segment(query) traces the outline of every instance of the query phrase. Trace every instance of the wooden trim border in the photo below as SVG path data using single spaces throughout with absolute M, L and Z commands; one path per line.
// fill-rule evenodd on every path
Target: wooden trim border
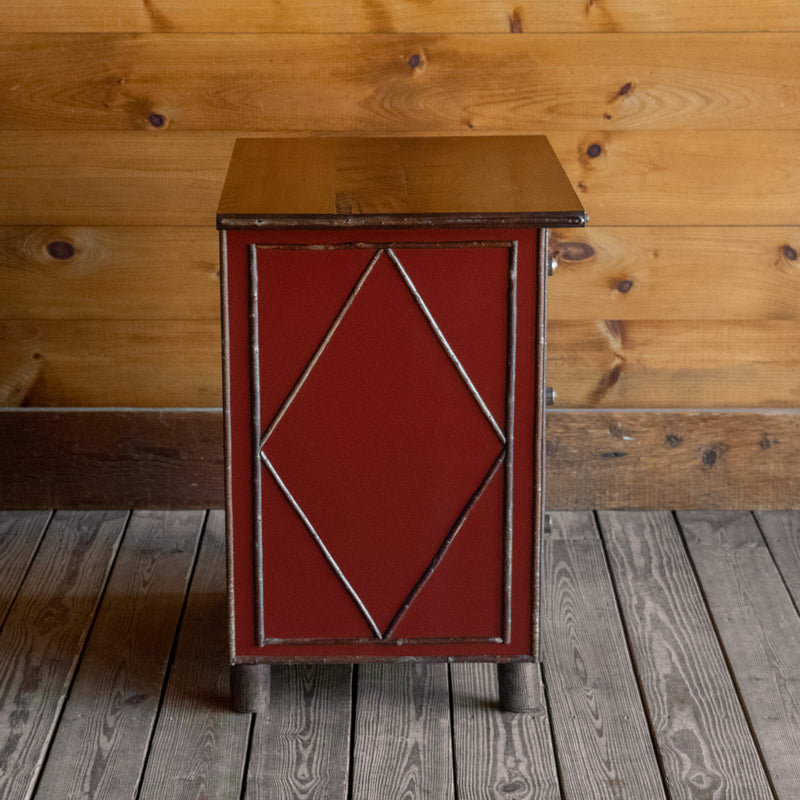
M 551 410 L 547 412 L 547 509 L 669 508 L 674 509 L 771 509 L 800 507 L 800 409 L 754 410 Z M 221 409 L 0 409 L 0 509 L 71 508 L 220 508 L 224 502 L 223 426 Z

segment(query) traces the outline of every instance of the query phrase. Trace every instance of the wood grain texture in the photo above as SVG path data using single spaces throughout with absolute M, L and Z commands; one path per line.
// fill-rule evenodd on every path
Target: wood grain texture
M 800 434 L 800 417 L 796 412 L 614 411 L 550 411 L 547 415 L 547 507 L 571 509 L 614 508 L 782 508 L 794 506 L 800 493 L 800 477 L 797 473 L 796 458 Z
M 224 501 L 223 426 L 221 410 L 116 410 L 101 411 L 57 410 L 0 411 L 0 439 L 3 443 L 4 458 L 0 460 L 0 508 L 138 508 L 142 509 L 223 507 Z
M 562 512 L 552 514 L 552 532 L 544 537 L 543 573 L 548 576 L 542 591 L 543 666 L 555 743 L 561 772 L 563 794 L 566 800 L 642 798 L 653 800 L 666 797 L 617 608 L 601 542 L 589 513 Z
M 562 411 L 547 412 L 547 508 L 558 509 L 627 508 L 786 508 L 795 505 L 800 492 L 795 456 L 800 448 L 800 420 L 796 411 L 628 411 L 624 410 Z M 99 508 L 103 507 L 174 508 L 222 507 L 224 500 L 221 410 L 42 410 L 0 411 L 0 439 L 6 447 L 4 459 L 0 460 L 0 508 Z
M 0 319 L 194 319 L 219 320 L 219 252 L 217 236 L 211 225 L 201 227 L 50 227 L 12 227 L 0 229 L 0 281 L 5 288 L 0 300 Z
M 409 798 L 450 797 L 454 792 L 453 765 L 450 746 L 450 719 L 447 665 L 442 663 L 407 662 L 362 664 L 358 666 L 358 687 L 354 735 L 354 772 L 352 778 L 352 800 L 378 797 L 405 797 Z
M 800 618 L 752 515 L 747 512 L 679 512 L 678 516 L 688 549 L 704 589 L 704 593 L 756 737 L 760 742 L 765 764 L 777 796 L 791 798 L 800 793 L 800 768 L 796 756 L 800 746 L 800 693 L 796 679 L 800 671 Z
M 33 387 L 38 379 L 41 371 L 41 360 L 30 354 L 22 353 L 16 356 L 6 353 L 2 371 L 0 371 L 0 408 L 13 408 L 25 405 L 33 391 Z
M 695 408 L 794 407 L 800 390 L 800 373 L 796 367 L 800 346 L 800 330 L 794 320 L 687 320 L 677 324 L 670 320 L 553 320 L 549 326 L 547 373 L 549 383 L 557 389 L 560 408 Z M 208 407 L 221 405 L 220 329 L 217 320 L 42 320 L 0 320 L 0 376 L 14 376 L 23 364 L 37 372 L 24 394 L 25 405 L 46 407 Z
M 128 516 L 122 512 L 60 512 L 55 515 L 45 542 L 28 574 L 0 635 L 0 650 L 4 655 L 0 672 L 0 761 L 0 799 L 24 800 L 32 795 L 42 764 L 40 753 L 46 751 L 57 722 Z
M 542 702 L 535 710 L 523 713 L 504 712 L 500 709 L 495 665 L 482 663 L 455 663 L 450 665 L 452 692 L 453 740 L 457 787 L 456 796 L 464 800 L 558 800 L 560 793 L 546 706 L 542 692 Z M 530 665 L 535 672 L 537 682 L 541 684 L 539 665 Z
M 227 134 L 176 135 L 147 139 L 134 132 L 120 133 L 76 131 L 72 132 L 24 132 L 4 134 L 0 144 L 0 177 L 7 188 L 0 201 L 0 225 L 77 226 L 133 225 L 140 226 L 206 225 L 213 229 L 215 211 L 235 136 Z
M 269 664 L 241 664 L 231 665 L 230 679 L 231 709 L 239 713 L 258 713 L 263 711 L 269 706 L 271 690 L 271 668 Z
M 700 798 L 744 797 L 754 800 L 773 800 L 773 796 L 689 560 L 671 514 L 667 512 L 607 512 L 600 512 L 599 519 L 633 656 L 671 800 L 696 800 Z
M 377 224 L 418 227 L 421 219 L 434 218 L 438 226 L 464 225 L 464 220 L 478 219 L 481 225 L 523 226 L 536 224 L 535 218 L 544 217 L 544 227 L 552 224 L 547 217 L 564 218 L 563 224 L 584 224 L 584 210 L 545 136 L 443 137 L 372 137 L 290 138 L 240 138 L 236 142 L 218 208 L 218 225 L 223 228 L 252 226 L 252 217 L 258 217 L 262 225 L 278 225 L 273 216 L 305 226 L 312 224 L 337 227 L 369 227 Z
M 800 510 L 792 510 L 761 510 L 754 513 L 756 519 L 782 577 L 796 604 L 800 607 Z
M 208 516 L 180 630 L 177 646 L 153 739 L 153 755 L 148 759 L 139 796 L 142 800 L 176 800 L 180 798 L 212 797 L 221 800 L 239 800 L 243 780 L 251 716 L 233 713 L 229 706 L 229 670 L 226 635 L 227 623 L 225 572 L 224 515 L 221 511 L 211 511 Z
M 800 105 L 795 101 L 800 81 L 792 67 L 800 33 L 656 34 L 553 35 L 364 34 L 62 34 L 0 34 L 0 130 L 134 130 L 409 131 L 586 131 L 594 128 L 668 130 L 705 129 L 764 130 L 794 130 L 800 122 Z
M 550 320 L 634 319 L 683 320 L 797 320 L 800 308 L 795 299 L 800 288 L 800 229 L 793 227 L 602 227 L 591 225 L 584 229 L 551 230 L 550 243 L 560 265 L 548 285 L 548 316 Z
M 45 510 L 37 511 L 11 511 L 5 510 L 0 513 L 0 573 L 4 577 L 0 587 L 0 631 L 19 590 L 22 581 L 33 559 L 51 518 L 51 512 Z
M 188 0 L 178 5 L 143 4 L 134 0 L 118 0 L 111 14 L 102 0 L 62 0 L 58 5 L 42 0 L 9 0 L 0 28 L 4 32 L 168 32 L 191 31 L 224 32 L 254 31 L 273 33 L 329 33 L 428 32 L 501 33 L 677 31 L 797 31 L 800 25 L 797 5 L 790 0 L 765 0 L 756 8 L 748 4 L 733 5 L 717 0 L 699 6 L 690 0 L 680 0 L 650 8 L 631 0 L 617 0 L 613 3 L 565 4 L 553 0 L 521 0 L 513 5 L 495 0 L 441 0 L 434 5 L 422 6 L 413 0 L 394 0 L 390 3 L 351 5 L 343 9 L 323 0 L 304 0 L 289 7 L 277 0 L 257 3 L 214 0 Z
M 665 650 L 652 650 L 659 663 L 693 665 L 698 675 L 689 690 L 690 698 L 680 696 L 681 678 L 664 686 L 664 697 L 658 697 L 672 720 L 687 719 L 680 714 L 692 701 L 697 708 L 714 707 L 718 698 L 700 675 L 714 672 L 714 661 L 697 641 L 697 624 L 707 626 L 710 606 L 736 681 L 748 689 L 741 692 L 753 719 L 765 722 L 763 728 L 753 724 L 752 735 L 765 760 L 784 783 L 774 782 L 774 792 L 767 796 L 788 800 L 796 796 L 795 788 L 785 780 L 797 772 L 796 676 L 798 643 L 796 607 L 786 591 L 798 582 L 797 543 L 798 511 L 758 514 L 759 524 L 771 544 L 767 548 L 749 514 L 719 514 L 683 515 L 684 542 L 679 540 L 667 514 L 600 514 L 607 546 L 598 553 L 593 514 L 557 515 L 552 534 L 563 537 L 569 521 L 569 538 L 561 541 L 571 549 L 570 563 L 592 567 L 591 573 L 603 574 L 608 557 L 617 580 L 616 588 L 607 578 L 601 582 L 602 594 L 590 596 L 594 603 L 583 612 L 578 602 L 563 600 L 558 608 L 572 608 L 570 629 L 587 628 L 596 639 L 596 649 L 584 649 L 584 637 L 573 637 L 563 660 L 566 671 L 562 682 L 574 707 L 597 711 L 565 718 L 564 723 L 577 738 L 599 739 L 599 746 L 612 753 L 617 745 L 615 730 L 605 725 L 604 704 L 591 701 L 620 675 L 613 669 L 595 672 L 598 658 L 610 661 L 604 651 L 625 650 L 626 641 L 636 650 L 640 638 L 602 627 L 594 633 L 595 621 L 622 613 L 628 632 L 660 631 Z M 552 657 L 545 665 L 547 705 L 529 715 L 502 715 L 497 708 L 497 688 L 492 664 L 451 664 L 452 733 L 468 741 L 467 761 L 454 752 L 454 774 L 462 779 L 455 796 L 523 798 L 542 796 L 555 799 L 548 788 L 553 769 L 546 713 L 565 702 L 552 694 L 558 682 Z M 37 588 L 18 598 L 11 615 L 25 619 L 24 634 L 38 637 L 46 625 L 63 634 L 70 610 L 57 604 L 63 585 L 48 580 L 58 572 L 77 588 L 69 596 L 98 588 L 82 582 L 89 574 L 77 565 L 87 563 L 63 534 L 64 515 L 59 513 L 45 534 L 25 583 L 36 578 Z M 198 711 L 202 708 L 212 717 L 220 710 L 220 721 L 241 720 L 206 680 L 191 681 L 205 667 L 189 672 L 181 662 L 186 652 L 173 662 L 172 675 L 183 674 L 179 695 L 170 692 L 159 716 L 179 736 L 188 737 L 202 729 L 208 735 L 185 749 L 223 771 L 228 762 L 225 746 L 218 747 Z M 149 762 L 163 766 L 160 798 L 177 782 L 183 787 L 182 797 L 236 800 L 250 795 L 240 768 L 230 770 L 225 781 L 193 781 L 186 776 L 186 759 L 173 757 L 180 748 L 171 735 L 149 742 L 149 730 L 125 739 L 131 750 L 149 749 Z M 313 713 L 328 714 L 300 689 L 332 676 L 328 669 L 302 668 L 303 677 L 315 673 L 314 680 L 301 679 L 292 690 L 280 691 L 298 737 L 286 745 L 297 755 L 298 772 L 335 743 L 307 735 Z M 199 664 L 207 658 L 206 647 L 221 644 L 214 613 L 202 616 L 202 625 L 187 625 L 197 606 L 190 599 L 183 626 L 185 636 L 199 636 L 191 654 Z M 606 760 L 597 760 L 598 771 L 583 774 L 581 799 L 599 797 L 626 798 L 627 785 L 610 784 Z M 712 725 L 713 709 L 700 735 L 711 750 L 729 751 L 720 760 L 735 759 L 739 742 L 728 731 L 732 716 L 725 716 L 718 726 Z M 752 793 L 722 794 L 726 784 L 708 779 L 709 770 L 685 771 L 699 780 L 686 782 L 692 800 L 750 799 Z M 95 541 L 114 551 L 118 534 L 108 527 L 108 514 L 67 515 L 96 530 Z M 34 776 L 54 753 L 47 738 L 24 750 L 25 774 Z M 64 695 L 52 691 L 35 710 L 36 719 L 48 718 L 66 726 L 68 714 L 60 715 Z M 252 741 L 250 724 L 235 728 L 243 751 L 253 760 L 261 757 L 261 742 Z M 104 616 L 105 598 L 93 625 L 83 662 L 71 692 L 74 697 Z M 642 714 L 639 694 L 631 691 L 632 706 L 615 706 L 612 712 L 626 723 Z M 195 599 L 206 594 L 222 596 L 223 591 L 198 578 L 205 571 L 201 561 L 194 580 Z M 19 654 L 2 639 L 0 651 L 0 674 L 7 675 L 9 662 L 19 662 Z M 692 554 L 693 570 L 705 597 L 701 603 L 693 576 L 687 574 L 686 542 L 690 551 L 697 546 L 706 552 Z M 127 556 L 125 540 L 107 586 L 109 593 Z M 556 560 L 554 585 L 565 587 L 566 560 Z M 140 563 L 162 560 L 143 543 L 136 560 Z M 559 763 L 566 772 L 580 768 L 558 749 Z M 73 639 L 68 650 L 79 661 L 85 642 Z M 220 556 L 213 567 L 214 581 L 222 579 L 224 559 Z M 581 597 L 591 580 L 560 596 Z M 2 738 L 4 757 L 21 742 Z M 54 800 L 43 784 L 34 795 L 38 800 Z M 128 584 L 132 592 L 122 605 L 136 605 L 134 584 Z M 555 798 L 574 797 L 566 782 L 563 795 L 556 789 Z M 471 782 L 473 757 L 477 774 L 486 778 Z M 415 785 L 404 797 L 424 796 Z M 5 693 L 0 707 L 7 708 L 14 698 Z M 142 651 L 131 657 L 138 662 L 150 657 Z M 649 800 L 655 795 L 644 790 L 635 796 Z M 373 710 L 378 716 L 388 707 L 377 703 Z M 26 797 L 24 790 L 9 794 L 16 800 Z M 452 791 L 426 796 L 453 798 Z M 38 676 L 30 670 L 28 690 Z M 778 539 L 785 539 L 790 549 L 782 550 Z M 379 788 L 370 797 L 398 796 L 380 793 Z M 294 704 L 300 693 L 308 703 Z M 786 723 L 785 735 L 775 730 Z M 65 788 L 54 796 L 68 797 Z M 591 545 L 593 557 L 583 557 Z M 538 744 L 540 728 L 545 740 Z M 589 663 L 580 660 L 589 652 Z
M 222 401 L 221 378 L 221 335 L 218 320 L 55 320 L 0 321 L 0 375 L 9 374 L 19 363 L 40 364 L 36 377 L 25 396 L 25 404 L 30 406 L 97 407 L 219 407 Z
M 594 225 L 620 225 L 797 226 L 799 221 L 800 186 L 793 178 L 800 165 L 793 131 L 673 131 L 666 135 L 660 131 L 596 130 L 588 132 L 550 131 L 549 140 Z M 0 225 L 85 226 L 152 225 L 211 225 L 237 133 L 157 131 L 146 137 L 139 131 L 70 131 L 9 131 L 0 142 L 0 177 L 7 188 L 0 200 Z M 438 134 L 475 133 L 467 128 L 436 131 Z
M 203 521 L 204 512 L 135 512 L 132 516 L 61 719 L 37 792 L 43 797 L 135 799 L 159 705 L 162 688 Z
M 800 373 L 797 368 L 800 345 L 800 328 L 794 320 L 684 320 L 676 323 L 670 320 L 613 320 L 593 321 L 553 320 L 549 325 L 547 369 L 548 383 L 558 390 L 558 405 L 563 408 L 600 407 L 642 408 L 700 408 L 795 407 L 800 393 Z
M 551 320 L 644 319 L 796 320 L 800 312 L 794 299 L 800 280 L 800 230 L 796 227 L 601 227 L 593 224 L 584 229 L 572 228 L 551 231 L 551 245 L 560 265 L 548 288 L 548 315 Z M 216 232 L 208 225 L 197 227 L 49 227 L 23 226 L 0 228 L 0 282 L 8 289 L 0 298 L 0 319 L 219 319 L 218 241 Z
M 793 405 L 796 396 L 793 334 L 797 305 L 794 301 L 798 279 L 796 229 L 591 228 L 560 232 L 561 267 L 550 282 L 551 356 L 550 373 L 564 405 L 590 405 L 607 388 L 604 404 L 647 406 L 657 400 L 671 406 L 702 405 L 741 405 Z M 136 324 L 137 356 L 142 359 L 138 380 L 95 384 L 108 367 L 128 370 L 137 363 L 126 358 L 131 329 L 116 333 L 82 328 L 79 319 L 101 320 L 170 318 L 218 320 L 215 232 L 208 228 L 106 229 L 13 228 L 3 240 L 7 257 L 0 269 L 9 291 L 0 298 L 0 316 L 10 319 L 28 317 L 26 325 L 9 327 L 0 347 L 4 385 L 15 388 L 8 402 L 42 405 L 86 404 L 201 405 L 211 402 L 210 387 L 179 385 L 164 351 L 163 326 Z M 218 336 L 210 326 L 203 334 L 204 346 L 190 357 L 191 367 L 204 370 L 208 382 L 218 383 L 219 368 L 210 357 Z M 62 263 L 48 254 L 47 246 L 60 242 L 74 243 L 75 255 Z M 593 319 L 627 320 L 615 342 L 608 325 Z M 104 358 L 95 350 L 96 340 L 124 352 Z M 672 360 L 657 383 L 651 382 L 663 355 Z M 775 323 L 774 327 L 741 325 L 759 319 Z M 41 360 L 43 340 L 51 339 L 48 359 Z M 173 357 L 179 358 L 184 345 L 175 341 Z M 49 315 L 50 322 L 37 323 L 32 316 Z M 720 356 L 730 358 L 729 365 L 711 363 Z M 60 317 L 74 320 L 73 326 L 53 322 Z M 675 318 L 686 323 L 680 329 L 668 323 Z M 160 385 L 173 397 L 155 394 Z M 697 319 L 722 321 L 703 323 L 697 330 Z M 587 245 L 595 254 L 584 260 Z M 724 234 L 725 246 L 715 245 Z
M 544 701 L 539 668 L 534 662 L 516 662 L 500 662 L 496 666 L 500 705 L 503 711 L 525 712 L 539 709 Z
M 272 665 L 272 698 L 268 710 L 255 716 L 247 782 L 247 797 L 251 800 L 271 800 L 278 798 L 345 800 L 348 796 L 351 731 L 352 666 L 327 664 L 305 665 Z
M 590 216 L 592 224 L 641 226 L 666 225 L 745 225 L 796 226 L 799 219 L 797 200 L 790 200 L 799 189 L 792 177 L 799 156 L 794 145 L 795 134 L 784 131 L 754 131 L 736 130 L 730 125 L 727 130 L 699 132 L 687 129 L 675 130 L 665 134 L 655 131 L 597 131 L 585 133 L 553 133 L 548 136 Z

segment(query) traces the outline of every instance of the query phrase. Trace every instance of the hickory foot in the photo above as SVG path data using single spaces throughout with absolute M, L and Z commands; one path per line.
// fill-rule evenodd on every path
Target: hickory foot
M 530 662 L 497 663 L 499 695 L 501 708 L 506 711 L 518 712 L 539 710 L 542 706 L 542 689 L 539 672 L 538 664 Z
M 269 704 L 270 692 L 270 664 L 237 664 L 231 666 L 230 676 L 231 694 L 231 704 L 235 711 L 245 713 L 253 713 L 264 711 Z

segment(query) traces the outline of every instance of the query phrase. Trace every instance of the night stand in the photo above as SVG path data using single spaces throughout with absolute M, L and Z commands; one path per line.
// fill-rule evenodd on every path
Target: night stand
M 395 659 L 484 660 L 513 665 L 537 659 L 540 536 L 543 523 L 546 281 L 553 264 L 548 248 L 548 227 L 583 226 L 587 216 L 545 137 L 512 137 L 240 139 L 235 146 L 217 217 L 221 241 L 231 665 L 234 708 L 253 711 L 266 697 L 270 662 L 351 662 Z M 514 665 L 499 673 L 506 706 L 517 707 Z

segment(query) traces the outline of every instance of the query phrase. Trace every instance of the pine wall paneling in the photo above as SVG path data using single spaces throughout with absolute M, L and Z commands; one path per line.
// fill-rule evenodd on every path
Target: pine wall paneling
M 580 497 L 563 454 L 551 453 L 550 505 L 663 503 L 659 493 L 634 491 L 633 481 L 658 481 L 676 495 L 673 502 L 796 504 L 795 487 L 785 474 L 787 453 L 797 449 L 798 345 L 800 218 L 800 147 L 800 6 L 789 0 L 757 4 L 592 2 L 392 2 L 338 5 L 322 0 L 301 3 L 121 0 L 112 7 L 94 0 L 10 0 L 0 28 L 0 405 L 111 408 L 216 408 L 221 404 L 217 255 L 214 211 L 234 139 L 241 135 L 441 134 L 547 133 L 591 216 L 588 229 L 554 232 L 561 265 L 550 284 L 549 376 L 559 393 L 559 409 L 550 415 L 553 440 L 582 441 L 601 466 Z M 712 487 L 701 496 L 686 489 L 687 481 L 665 481 L 657 443 L 676 408 L 702 430 L 703 452 L 716 427 L 729 452 L 744 460 L 754 417 L 776 407 L 782 428 L 751 468 L 770 479 L 748 482 L 748 469 L 705 470 Z M 609 414 L 629 421 L 653 456 L 639 449 L 635 458 L 606 458 Z M 170 439 L 174 415 L 146 411 L 137 436 Z M 689 476 L 689 461 L 672 458 L 670 471 Z M 30 452 L 16 437 L 15 459 Z M 202 436 L 213 463 L 213 436 Z
M 751 4 L 712 0 L 700 5 L 693 0 L 671 0 L 668 4 L 635 0 L 604 0 L 569 2 L 562 0 L 441 0 L 425 3 L 418 0 L 394 0 L 333 3 L 328 0 L 306 0 L 291 4 L 276 0 L 249 1 L 201 0 L 166 1 L 116 0 L 111 8 L 104 0 L 61 0 L 57 5 L 47 0 L 7 0 L 1 29 L 10 32 L 232 32 L 249 31 L 271 33 L 387 32 L 540 33 L 565 32 L 590 33 L 606 32 L 793 31 L 800 29 L 800 10 L 794 0 L 761 0 L 756 8 Z

